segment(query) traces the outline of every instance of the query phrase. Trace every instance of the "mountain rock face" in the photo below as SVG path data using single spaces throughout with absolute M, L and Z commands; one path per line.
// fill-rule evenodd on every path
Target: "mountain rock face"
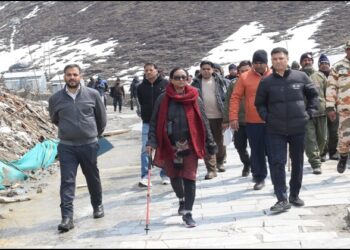
M 39 64 L 53 65 L 54 61 L 60 61 L 62 65 L 76 59 L 84 65 L 85 76 L 89 76 L 99 73 L 106 77 L 129 75 L 141 70 L 145 62 L 154 62 L 164 69 L 168 74 L 172 67 L 178 65 L 189 67 L 199 62 L 209 51 L 217 46 L 226 38 L 238 30 L 241 26 L 254 21 L 262 23 L 264 27 L 264 32 L 280 32 L 272 38 L 277 41 L 283 38 L 283 31 L 297 25 L 300 20 L 306 20 L 311 16 L 326 9 L 330 10 L 320 18 L 324 21 L 319 29 L 311 38 L 318 42 L 321 52 L 331 52 L 333 48 L 337 48 L 338 53 L 342 53 L 342 46 L 346 40 L 350 39 L 348 15 L 350 11 L 350 4 L 346 2 L 313 1 L 309 2 L 290 1 L 284 2 L 251 2 L 222 2 L 218 1 L 208 2 L 177 2 L 107 1 L 96 2 L 92 1 L 31 1 L 19 2 L 1 1 L 0 6 L 0 60 L 4 53 L 31 46 L 34 63 Z M 94 54 L 95 46 L 107 43 L 111 44 L 106 49 L 100 48 L 104 55 Z M 40 46 L 52 40 L 61 41 L 47 48 Z M 87 48 L 78 56 L 73 53 L 83 45 Z M 52 70 L 51 74 L 62 72 L 63 66 Z M 61 46 L 68 46 L 65 50 L 57 50 Z M 51 56 L 51 63 L 44 58 Z M 44 54 L 40 60 L 39 52 Z M 22 50 L 28 52 L 28 48 Z

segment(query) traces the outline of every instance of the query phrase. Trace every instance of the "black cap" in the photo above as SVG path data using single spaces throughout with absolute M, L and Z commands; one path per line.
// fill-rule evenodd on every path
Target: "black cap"
M 254 63 L 259 62 L 267 64 L 268 63 L 267 52 L 264 50 L 257 50 L 253 55 L 253 57 L 252 62 Z

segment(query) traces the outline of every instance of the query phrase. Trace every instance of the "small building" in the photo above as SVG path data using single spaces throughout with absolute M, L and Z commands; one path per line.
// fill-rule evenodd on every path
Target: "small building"
M 14 72 L 7 72 L 3 74 L 3 80 L 5 85 L 7 89 L 16 91 L 21 90 L 31 91 L 36 92 L 42 93 L 46 92 L 47 88 L 47 84 L 46 75 L 44 71 L 36 70 L 30 70 L 32 71 Z

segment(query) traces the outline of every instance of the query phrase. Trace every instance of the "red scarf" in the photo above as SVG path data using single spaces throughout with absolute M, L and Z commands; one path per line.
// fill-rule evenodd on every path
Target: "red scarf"
M 193 87 L 186 85 L 184 90 L 184 94 L 178 94 L 175 90 L 174 86 L 170 83 L 166 88 L 166 93 L 164 98 L 161 103 L 158 115 L 157 128 L 156 136 L 158 145 L 155 156 L 155 161 L 162 161 L 166 159 L 174 159 L 174 151 L 168 136 L 167 133 L 167 128 L 169 100 L 172 100 L 183 104 L 186 116 L 188 122 L 190 138 L 195 152 L 198 158 L 203 158 L 205 155 L 205 139 L 206 135 L 204 123 L 202 119 L 200 110 L 198 104 L 197 99 L 199 95 L 198 91 Z

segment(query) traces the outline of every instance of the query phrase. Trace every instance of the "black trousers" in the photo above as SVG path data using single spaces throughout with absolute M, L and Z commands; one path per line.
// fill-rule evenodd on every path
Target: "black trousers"
M 73 146 L 62 144 L 58 144 L 58 154 L 60 163 L 61 175 L 61 182 L 60 191 L 61 205 L 60 203 L 62 219 L 64 217 L 73 218 L 73 201 L 75 196 L 76 180 L 77 169 L 79 164 L 86 179 L 90 196 L 91 203 L 94 208 L 102 204 L 102 188 L 99 174 L 99 170 L 97 167 L 97 153 L 100 145 L 96 142 L 90 144 L 78 146 Z
M 339 119 L 339 113 L 337 113 L 336 120 L 332 122 L 328 117 L 327 117 L 328 139 L 328 140 L 323 151 L 322 156 L 325 156 L 327 153 L 328 152 L 330 157 L 331 156 L 334 155 L 336 152 L 337 154 L 338 135 Z
M 234 132 L 233 141 L 234 139 L 234 145 L 237 150 L 238 153 L 241 161 L 244 165 L 246 167 L 250 166 L 250 157 L 248 151 L 247 152 L 248 139 L 246 131 L 246 126 L 244 125 L 239 125 L 239 130 Z
M 176 195 L 179 199 L 185 198 L 184 201 L 185 201 L 184 206 L 185 210 L 192 211 L 193 206 L 195 198 L 196 189 L 196 185 L 195 181 L 179 177 L 175 178 L 171 178 L 171 184 L 174 191 Z
M 273 134 L 267 133 L 267 149 L 269 160 L 270 173 L 272 182 L 274 186 L 275 193 L 277 197 L 278 201 L 287 200 L 286 174 L 285 169 L 286 164 L 287 160 L 287 144 L 289 144 L 289 153 L 291 160 L 291 178 L 289 183 L 290 187 L 290 195 L 298 196 L 302 183 L 303 172 L 304 154 L 304 141 L 305 133 L 298 134 L 292 135 L 283 135 Z

